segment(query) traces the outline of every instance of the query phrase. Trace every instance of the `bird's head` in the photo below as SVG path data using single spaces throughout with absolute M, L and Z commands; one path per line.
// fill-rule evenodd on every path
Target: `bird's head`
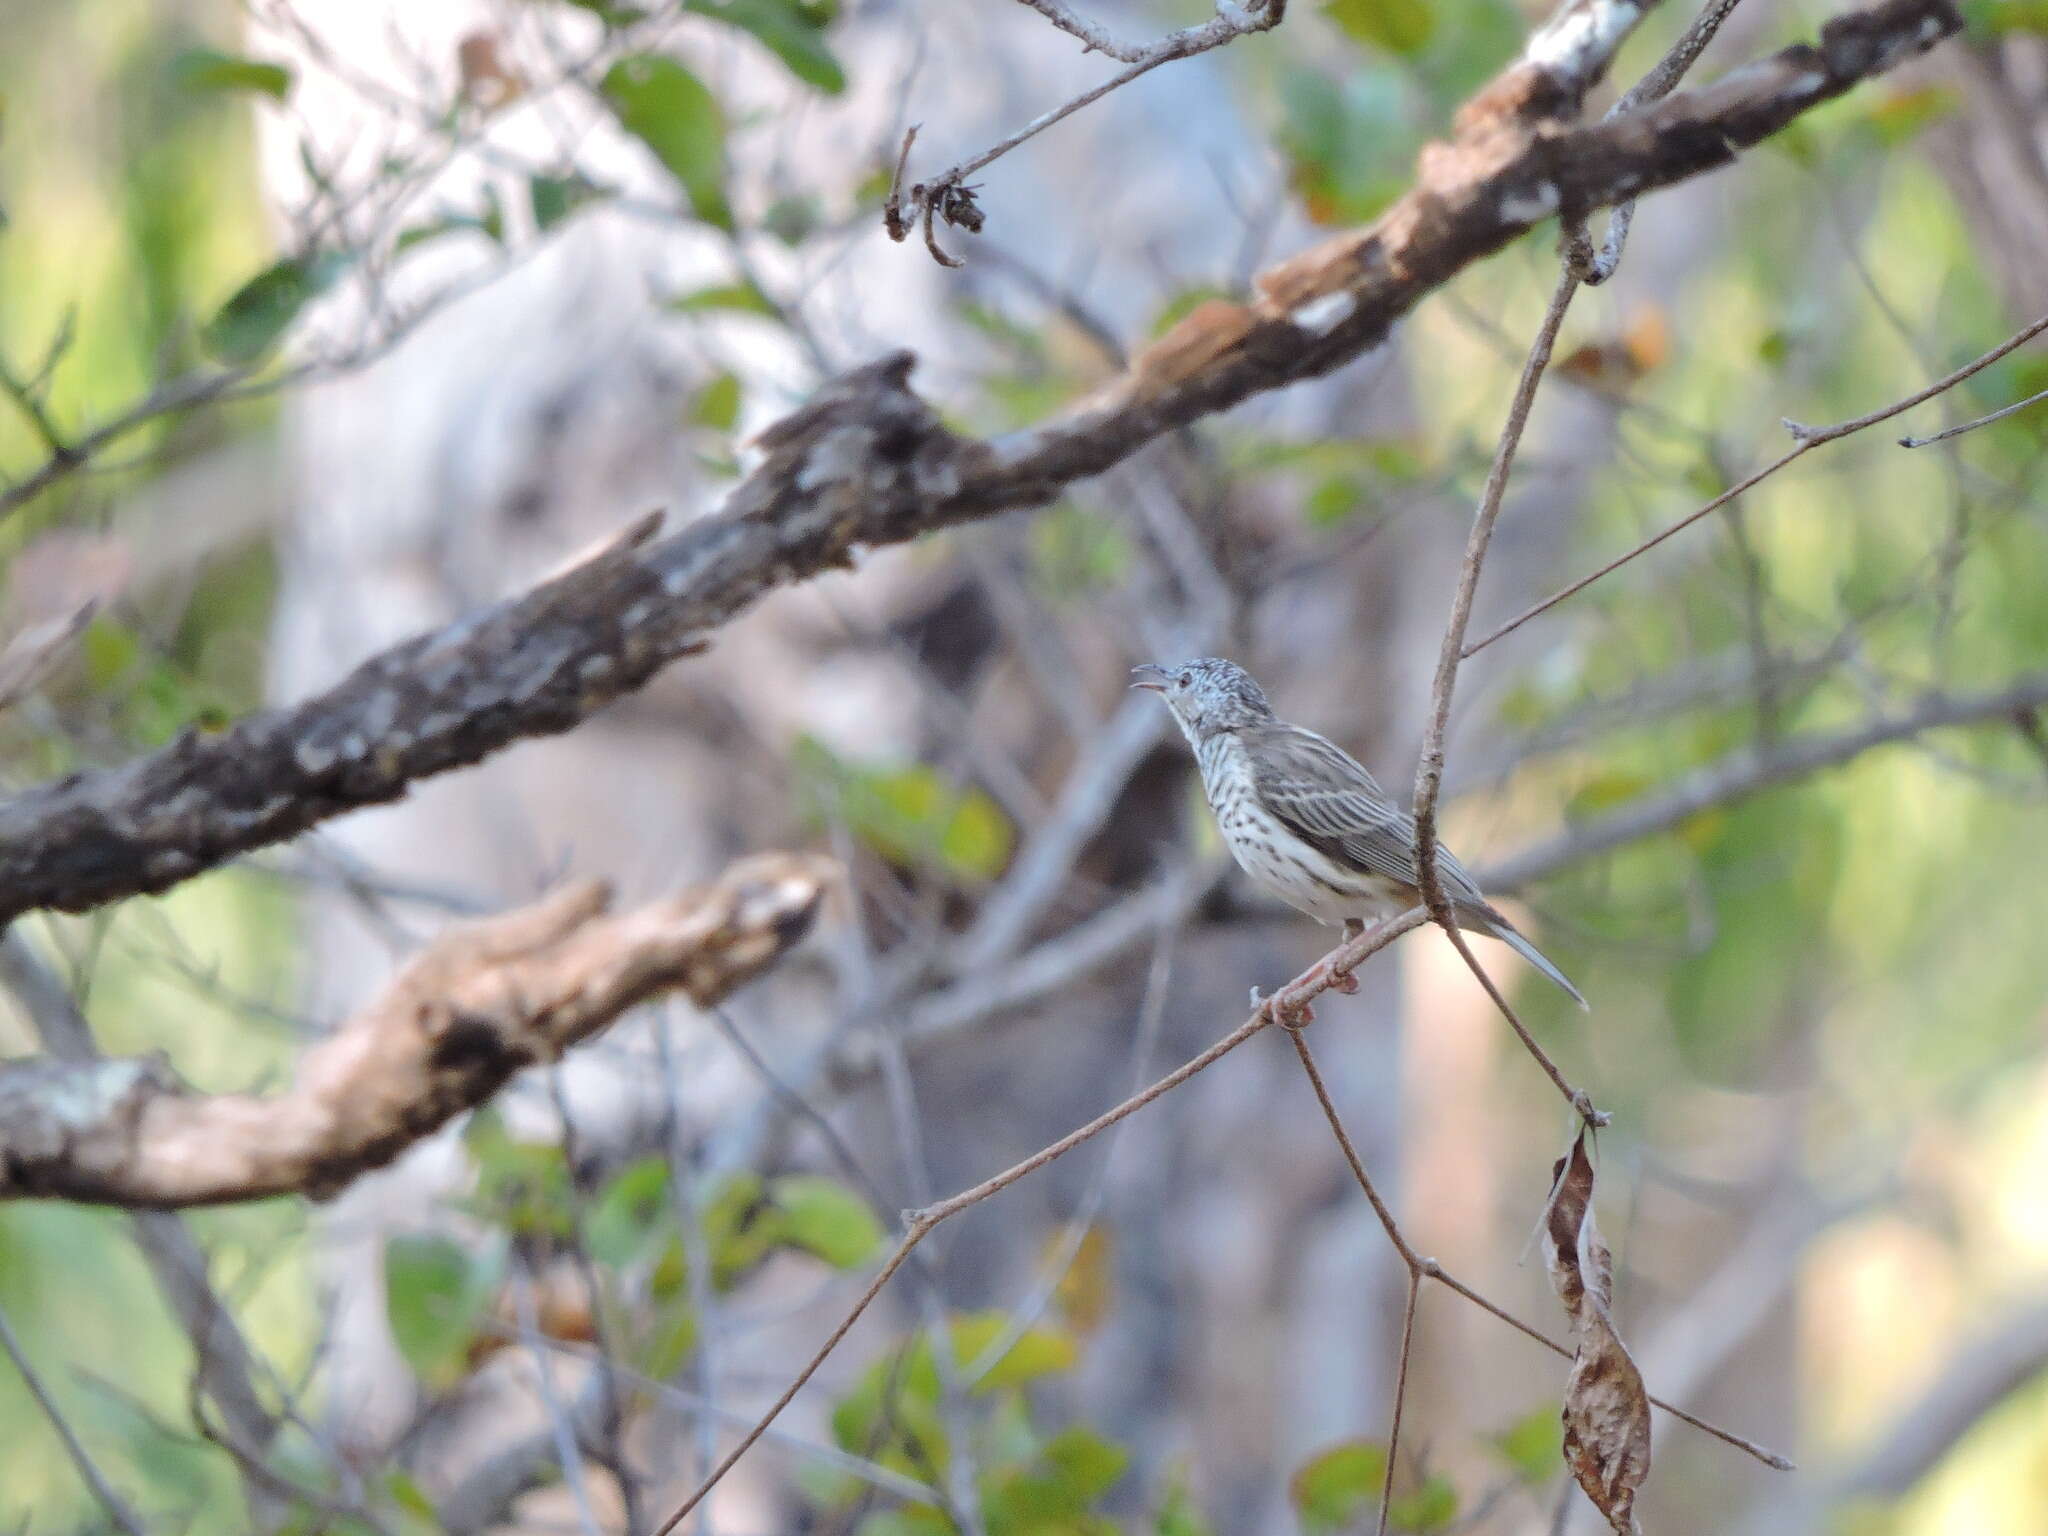
M 1246 671 L 1226 658 L 1200 658 L 1169 666 L 1146 664 L 1132 669 L 1137 679 L 1132 686 L 1160 693 L 1190 741 L 1197 743 L 1218 732 L 1238 729 L 1272 719 L 1273 712 L 1261 688 Z

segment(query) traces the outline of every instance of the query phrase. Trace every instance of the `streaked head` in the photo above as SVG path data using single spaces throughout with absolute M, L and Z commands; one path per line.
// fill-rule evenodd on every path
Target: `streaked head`
M 1225 658 L 1200 658 L 1169 666 L 1146 664 L 1133 669 L 1137 679 L 1132 686 L 1160 693 L 1190 740 L 1197 742 L 1217 732 L 1238 729 L 1272 719 L 1274 714 L 1260 686 L 1240 667 Z

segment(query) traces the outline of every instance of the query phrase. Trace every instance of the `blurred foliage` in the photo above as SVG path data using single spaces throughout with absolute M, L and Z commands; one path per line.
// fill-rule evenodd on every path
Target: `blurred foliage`
M 818 822 L 842 824 L 880 855 L 902 865 L 933 870 L 972 884 L 991 879 L 1007 861 L 1014 835 L 1010 823 L 985 790 L 950 785 L 929 765 L 886 767 L 853 763 L 836 756 L 815 738 L 804 737 L 792 749 L 792 767 L 805 805 Z

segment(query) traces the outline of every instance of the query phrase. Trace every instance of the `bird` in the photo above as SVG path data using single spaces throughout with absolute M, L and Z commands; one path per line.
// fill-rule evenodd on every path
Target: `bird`
M 1321 735 L 1278 718 L 1260 686 L 1244 669 L 1228 659 L 1207 657 L 1172 665 L 1144 664 L 1134 668 L 1134 687 L 1159 693 L 1194 751 L 1210 809 L 1235 860 L 1260 887 L 1325 924 L 1341 922 L 1351 931 L 1421 904 L 1413 817 L 1395 804 L 1358 760 Z M 1451 853 L 1438 846 L 1438 877 L 1462 930 L 1500 939 L 1584 1008 L 1590 1006 L 1578 988 L 1485 898 L 1471 875 Z

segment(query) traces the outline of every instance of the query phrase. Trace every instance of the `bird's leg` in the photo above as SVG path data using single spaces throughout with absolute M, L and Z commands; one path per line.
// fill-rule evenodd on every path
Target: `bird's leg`
M 1333 971 L 1331 980 L 1332 990 L 1348 995 L 1355 995 L 1359 989 L 1359 983 L 1354 973 L 1348 970 Z M 1346 918 L 1343 925 L 1343 942 L 1347 944 L 1362 935 L 1366 926 L 1363 920 L 1358 918 Z
M 1315 1015 L 1311 1003 L 1306 999 L 1290 1002 L 1276 996 L 1267 998 L 1257 986 L 1250 988 L 1250 1004 L 1254 1009 L 1269 1008 L 1274 1021 L 1284 1028 L 1298 1029 L 1314 1021 Z

